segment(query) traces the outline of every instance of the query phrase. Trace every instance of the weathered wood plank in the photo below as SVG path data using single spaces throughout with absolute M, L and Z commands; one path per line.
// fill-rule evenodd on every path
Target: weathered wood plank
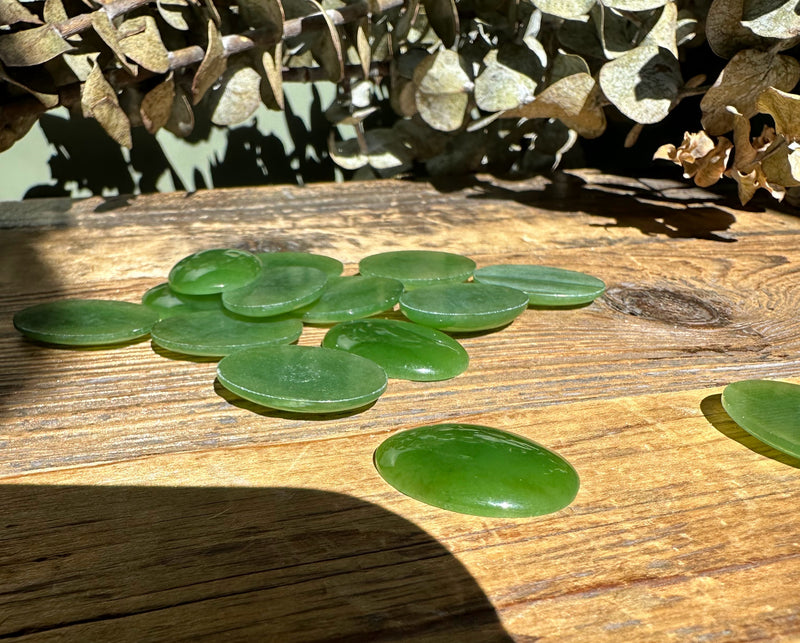
M 647 192 L 637 181 L 580 173 L 581 181 L 473 186 L 448 193 L 423 184 L 392 182 L 157 195 L 125 201 L 46 201 L 0 206 L 0 470 L 0 636 L 32 640 L 247 640 L 272 634 L 274 639 L 409 640 L 620 640 L 778 640 L 800 634 L 800 606 L 792 589 L 800 579 L 800 519 L 795 519 L 800 463 L 761 446 L 728 420 L 717 401 L 722 385 L 748 376 L 800 380 L 797 265 L 800 260 L 800 224 L 795 217 L 771 211 L 740 212 L 702 192 L 660 183 Z M 590 306 L 564 311 L 530 310 L 505 330 L 461 338 L 472 359 L 468 372 L 451 381 L 435 383 L 390 382 L 388 393 L 365 412 L 318 419 L 258 409 L 214 386 L 214 361 L 178 359 L 144 342 L 112 350 L 62 351 L 25 342 L 10 326 L 13 313 L 24 306 L 61 296 L 137 299 L 189 251 L 218 246 L 319 251 L 341 259 L 352 274 L 360 257 L 389 248 L 432 247 L 468 254 L 480 264 L 532 262 L 583 270 L 606 280 L 610 292 Z M 554 516 L 506 521 L 455 515 L 407 499 L 386 486 L 371 466 L 373 449 L 393 431 L 442 420 L 483 423 L 521 433 L 562 453 L 581 473 L 582 488 L 574 504 Z M 300 343 L 317 344 L 325 330 L 309 329 Z
M 5 632 L 40 622 L 42 605 L 60 632 L 75 639 L 124 627 L 141 632 L 184 622 L 187 637 L 212 633 L 202 611 L 220 609 L 215 626 L 257 631 L 256 606 L 275 603 L 273 626 L 293 640 L 327 631 L 331 638 L 365 623 L 331 622 L 326 615 L 341 608 L 347 618 L 366 599 L 377 613 L 397 608 L 399 621 L 429 618 L 431 609 L 458 621 L 463 610 L 486 623 L 471 640 L 489 640 L 501 630 L 480 596 L 484 591 L 507 633 L 521 641 L 525 636 L 570 640 L 619 640 L 619 636 L 657 640 L 756 640 L 797 631 L 799 606 L 792 587 L 800 578 L 800 518 L 790 509 L 799 497 L 800 462 L 759 445 L 726 417 L 713 389 L 572 403 L 516 412 L 474 414 L 463 419 L 520 433 L 556 449 L 577 467 L 583 485 L 572 506 L 549 517 L 506 521 L 446 513 L 404 497 L 384 484 L 371 465 L 371 454 L 392 428 L 378 428 L 372 433 L 258 447 L 216 449 L 4 479 L 0 491 L 7 528 L 2 532 L 0 606 L 13 595 L 14 612 L 1 626 Z M 343 597 L 350 586 L 338 589 L 340 574 L 357 573 L 377 591 L 390 591 L 388 597 Z M 348 560 L 331 561 L 329 548 L 345 544 Z M 301 627 L 311 612 L 320 614 L 319 630 Z M 463 606 L 447 583 L 464 585 Z M 411 616 L 400 609 L 414 602 L 420 611 Z M 30 568 L 37 574 L 20 582 Z M 449 554 L 435 549 L 438 540 Z

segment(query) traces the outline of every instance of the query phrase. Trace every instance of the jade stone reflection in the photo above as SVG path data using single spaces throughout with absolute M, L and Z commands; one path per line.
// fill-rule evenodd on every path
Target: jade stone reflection
M 515 288 L 526 293 L 529 298 L 529 305 L 548 307 L 577 306 L 590 303 L 605 292 L 605 283 L 601 280 L 581 272 L 545 266 L 532 265 L 500 264 L 477 269 L 473 275 L 476 282 Z
M 327 348 L 290 345 L 292 346 L 260 347 L 238 351 L 222 359 L 218 365 L 217 374 L 219 381 L 224 387 L 245 399 L 267 407 L 287 411 L 309 413 L 332 413 L 360 408 L 375 401 L 386 389 L 387 377 L 383 369 L 368 359 L 342 351 Z
M 574 468 L 561 456 L 524 437 L 490 427 L 466 424 L 441 424 L 420 427 L 395 434 L 384 441 L 376 450 L 374 460 L 376 468 L 385 481 L 402 493 L 427 504 L 451 511 L 478 516 L 509 518 L 538 516 L 555 512 L 567 507 L 574 499 L 579 489 L 579 478 Z
M 421 250 L 407 250 L 381 253 L 366 257 L 359 262 L 359 270 L 362 275 L 392 278 L 401 281 L 407 290 L 424 286 L 446 283 L 455 283 L 467 281 L 472 275 L 476 265 L 473 260 L 461 255 L 445 252 Z
M 302 332 L 302 323 L 297 319 L 245 318 L 226 311 L 218 310 L 184 314 L 163 319 L 153 326 L 151 333 L 153 342 L 166 349 L 188 355 L 217 357 L 227 355 L 237 350 L 248 347 L 267 344 L 288 344 L 297 340 Z
M 13 322 L 16 329 L 27 337 L 36 341 L 68 346 L 91 346 L 115 344 L 137 339 L 147 335 L 158 318 L 156 313 L 143 305 L 122 301 L 85 299 L 66 299 L 36 305 L 18 312 L 14 317 Z
M 459 343 L 447 335 L 434 329 L 403 321 L 376 318 L 350 321 L 336 325 L 326 334 L 322 342 L 323 347 L 340 349 L 368 358 L 380 365 L 390 378 L 423 381 L 445 380 L 454 377 L 466 370 L 469 362 L 468 354 Z
M 318 300 L 306 307 L 298 310 L 296 314 L 300 315 L 303 321 L 314 324 L 327 324 L 367 317 L 392 309 L 398 301 L 403 290 L 403 285 L 398 280 L 377 277 L 347 276 L 345 277 L 331 277 Z
M 167 283 L 162 283 L 148 290 L 142 297 L 142 304 L 155 311 L 162 319 L 168 317 L 189 312 L 196 312 L 222 309 L 222 302 L 219 294 L 209 295 L 183 295 L 172 290 Z
M 344 268 L 342 262 L 334 258 L 323 255 L 303 252 L 265 252 L 256 254 L 265 269 L 280 266 L 302 266 L 315 268 L 322 271 L 329 276 L 340 276 Z
M 529 298 L 522 291 L 501 286 L 473 283 L 430 286 L 406 292 L 400 297 L 400 309 L 407 318 L 416 323 L 452 332 L 471 332 L 498 328 L 511 322 L 527 308 Z
M 786 454 L 800 458 L 800 385 L 786 382 L 765 380 L 745 380 L 732 383 L 725 387 L 722 394 L 722 403 L 725 410 L 736 423 L 747 432 L 763 442 Z
M 254 255 L 246 251 L 234 249 L 212 249 L 195 253 L 180 260 L 171 270 L 168 277 L 169 286 L 176 292 L 191 295 L 207 295 L 241 287 L 253 280 L 260 274 L 262 266 L 260 260 Z
M 237 314 L 254 317 L 267 317 L 287 312 L 309 304 L 319 298 L 326 284 L 328 277 L 322 270 L 304 266 L 277 266 L 262 269 L 261 273 L 257 278 L 241 288 L 222 292 L 222 304 L 229 310 Z

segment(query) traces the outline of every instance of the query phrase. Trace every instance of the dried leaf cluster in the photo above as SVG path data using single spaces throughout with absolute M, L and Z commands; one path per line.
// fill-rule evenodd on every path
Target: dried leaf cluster
M 194 126 L 194 109 L 202 100 L 219 126 L 245 122 L 261 104 L 283 110 L 283 82 L 325 80 L 337 83 L 337 100 L 326 112 L 332 124 L 352 126 L 353 136 L 340 141 L 331 133 L 330 156 L 342 167 L 353 170 L 370 167 L 379 176 L 392 176 L 422 163 L 430 174 L 478 171 L 527 172 L 554 167 L 579 138 L 595 138 L 604 132 L 609 108 L 632 122 L 626 145 L 633 145 L 642 127 L 662 121 L 685 97 L 701 95 L 702 132 L 688 135 L 679 147 L 664 145 L 655 156 L 676 161 L 698 184 L 709 185 L 725 175 L 737 181 L 744 202 L 761 186 L 780 198 L 787 188 L 800 184 L 798 96 L 790 93 L 800 79 L 800 64 L 791 52 L 800 42 L 800 13 L 792 0 L 372 0 L 0 0 L 0 152 L 24 135 L 43 111 L 63 104 L 97 121 L 117 143 L 130 147 L 132 126 L 187 136 Z M 703 74 L 684 80 L 684 63 L 704 40 L 726 65 L 709 87 Z M 775 124 L 752 138 L 749 120 L 759 114 L 769 115 Z M 388 104 L 394 113 L 393 119 L 372 117 Z

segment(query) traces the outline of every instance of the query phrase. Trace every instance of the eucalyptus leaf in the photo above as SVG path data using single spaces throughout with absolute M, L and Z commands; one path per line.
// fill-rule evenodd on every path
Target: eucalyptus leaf
M 151 16 L 139 16 L 123 22 L 118 29 L 120 46 L 127 57 L 150 71 L 157 73 L 166 73 L 169 69 L 169 59 L 167 50 L 162 41 L 155 19 Z
M 22 89 L 37 98 L 42 105 L 48 109 L 56 107 L 59 103 L 59 98 L 58 93 L 41 92 L 27 86 L 8 75 L 8 74 L 0 63 L 0 79 Z
M 395 122 L 393 129 L 408 149 L 412 151 L 415 159 L 425 161 L 443 152 L 447 146 L 450 137 L 443 132 L 432 129 L 418 116 L 414 118 L 401 119 Z
M 674 2 L 670 1 L 664 4 L 658 19 L 654 26 L 647 34 L 642 42 L 643 44 L 654 45 L 669 50 L 676 59 L 678 58 L 678 45 L 676 36 L 677 28 L 678 11 L 677 6 Z
M 549 72 L 549 84 L 552 84 L 561 79 L 571 75 L 581 73 L 591 75 L 590 69 L 586 61 L 578 55 L 568 53 L 560 48 L 552 59 L 552 63 Z
M 189 136 L 194 128 L 195 120 L 190 101 L 187 95 L 178 87 L 176 87 L 176 95 L 171 107 L 170 117 L 164 127 L 177 137 L 182 138 Z
M 91 20 L 93 29 L 100 38 L 110 49 L 119 63 L 133 75 L 136 75 L 136 65 L 129 62 L 120 43 L 118 30 L 111 20 L 107 12 L 103 9 L 99 9 L 91 14 Z
M 740 50 L 750 47 L 768 49 L 770 42 L 766 39 L 757 35 L 741 24 L 744 8 L 744 0 L 713 0 L 706 16 L 705 27 L 706 38 L 713 51 L 720 57 L 728 59 L 732 57 Z
M 452 47 L 459 32 L 459 15 L 456 7 L 455 0 L 421 0 L 430 25 L 441 40 L 445 47 Z
M 12 25 L 20 23 L 35 24 L 42 24 L 42 20 L 28 9 L 22 4 L 16 0 L 0 0 L 0 25 Z
M 260 88 L 261 78 L 257 71 L 244 63 L 229 66 L 221 79 L 219 87 L 214 89 L 211 97 L 212 107 L 211 121 L 216 125 L 227 126 L 238 124 L 244 121 L 254 114 L 261 103 L 261 97 Z
M 43 11 L 43 17 L 45 22 L 53 24 L 57 24 L 66 21 L 68 18 L 66 11 L 61 0 L 45 0 Z M 0 23 L 4 22 L 0 16 Z M 15 2 L 17 0 L 11 0 Z
M 469 101 L 469 93 L 473 88 L 473 83 L 464 68 L 462 60 L 458 53 L 451 50 L 442 49 L 422 60 L 414 72 L 414 83 L 416 87 L 415 98 L 416 107 L 421 117 L 433 128 L 442 131 L 454 131 L 460 128 L 463 123 Z
M 541 28 L 542 16 L 542 12 L 538 9 L 534 9 L 531 14 L 522 39 L 523 44 L 531 50 L 537 57 L 542 67 L 547 66 L 549 57 L 547 53 L 539 39 L 539 33 Z
M 532 4 L 543 13 L 570 20 L 578 20 L 585 17 L 588 12 L 595 4 L 597 0 L 534 0 Z
M 533 78 L 510 67 L 497 60 L 501 50 L 491 50 L 484 60 L 485 67 L 475 80 L 474 95 L 477 106 L 484 111 L 494 112 L 516 108 L 533 100 L 537 84 Z M 514 47 L 515 52 L 509 52 L 512 59 L 518 60 L 522 57 L 518 47 Z
M 603 5 L 620 11 L 639 12 L 659 8 L 671 1 L 669 0 L 602 0 Z
M 283 6 L 280 0 L 237 0 L 240 15 L 247 25 L 256 29 L 268 29 L 272 30 L 274 36 L 279 40 L 283 35 L 283 28 L 285 17 Z
M 165 80 L 157 85 L 146 94 L 142 100 L 140 108 L 140 116 L 145 127 L 152 135 L 166 125 L 170 116 L 175 98 L 175 86 L 173 74 L 170 74 Z
M 783 40 L 790 40 L 800 35 L 800 14 L 798 10 L 797 0 L 789 0 L 778 4 L 778 0 L 755 0 L 746 4 L 741 25 L 755 34 L 764 38 Z
M 415 103 L 418 112 L 425 122 L 435 129 L 442 131 L 454 131 L 459 129 L 463 124 L 469 102 L 469 97 L 466 93 L 458 94 L 427 94 L 417 90 L 415 97 Z
M 81 89 L 81 100 L 84 116 L 96 119 L 110 137 L 120 145 L 128 148 L 132 147 L 132 143 L 129 119 L 120 106 L 116 93 L 110 84 L 105 78 L 99 65 L 96 63 Z
M 173 28 L 180 31 L 188 31 L 190 28 L 188 18 L 191 15 L 188 0 L 156 0 L 157 9 L 162 19 Z
M 800 95 L 785 92 L 769 86 L 757 97 L 756 107 L 759 112 L 769 114 L 774 119 L 776 132 L 790 142 L 800 142 Z
M 800 186 L 800 149 L 792 149 L 789 144 L 783 143 L 765 156 L 761 162 L 761 167 L 768 182 L 786 188 L 795 187 Z
M 207 46 L 204 57 L 195 74 L 192 83 L 192 102 L 196 105 L 210 88 L 224 72 L 227 66 L 227 62 L 221 37 L 216 25 L 213 20 L 208 20 L 207 27 Z
M 354 138 L 338 141 L 334 139 L 333 132 L 331 132 L 329 138 L 329 143 L 328 147 L 330 157 L 335 163 L 344 169 L 354 171 L 359 169 L 368 165 L 369 159 L 366 150 L 363 150 L 358 140 Z
M 605 115 L 599 103 L 599 88 L 593 77 L 587 73 L 576 73 L 560 79 L 547 87 L 530 103 L 515 110 L 509 110 L 503 116 L 522 118 L 555 118 L 560 120 L 568 127 L 575 130 L 584 138 L 594 138 L 605 132 L 606 122 Z
M 5 108 L 0 104 L 0 152 L 7 150 L 17 141 L 24 137 L 38 120 L 38 113 L 18 113 L 11 117 L 7 116 L 4 112 Z
M 682 82 L 678 62 L 669 50 L 653 45 L 641 45 L 620 57 L 605 64 L 600 70 L 598 80 L 603 93 L 623 114 L 637 123 L 646 124 L 659 122 L 666 117 L 678 95 Z
M 703 113 L 701 122 L 705 130 L 712 135 L 722 134 L 734 128 L 734 117 L 727 107 L 733 107 L 747 119 L 757 114 L 756 99 L 766 88 L 771 87 L 786 91 L 792 89 L 800 79 L 800 62 L 789 56 L 749 49 L 739 52 L 729 61 L 713 85 L 702 98 L 700 105 Z
M 261 92 L 262 100 L 267 107 L 283 111 L 285 106 L 283 87 L 282 64 L 283 43 L 280 40 L 270 51 L 266 51 L 262 54 L 261 61 L 265 76 L 267 82 L 261 84 Z
M 9 67 L 26 67 L 41 64 L 53 59 L 72 49 L 72 45 L 65 40 L 53 25 L 46 24 L 39 27 L 13 32 L 0 32 L 0 61 Z
M 466 93 L 472 90 L 473 84 L 465 68 L 464 62 L 457 52 L 446 49 L 442 49 L 437 52 L 426 57 L 419 63 L 414 71 L 413 79 L 418 91 L 428 94 L 455 94 Z

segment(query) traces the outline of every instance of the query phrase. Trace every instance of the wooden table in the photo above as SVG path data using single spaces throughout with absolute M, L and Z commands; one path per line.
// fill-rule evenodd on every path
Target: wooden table
M 714 641 L 797 640 L 800 635 L 800 463 L 748 437 L 722 411 L 719 393 L 728 382 L 752 377 L 800 381 L 800 219 L 774 210 L 737 211 L 730 202 L 679 183 L 631 180 L 575 171 L 555 182 L 491 183 L 480 178 L 461 190 L 398 182 L 227 190 L 121 199 L 55 200 L 0 204 L 0 448 L 0 639 L 31 641 L 551 641 Z M 606 280 L 609 292 L 590 306 L 568 310 L 530 310 L 506 329 L 463 339 L 472 360 L 468 372 L 450 381 L 425 384 L 391 380 L 387 393 L 365 412 L 320 418 L 275 412 L 246 403 L 215 385 L 214 361 L 179 359 L 142 342 L 115 349 L 71 351 L 27 343 L 11 326 L 13 312 L 58 297 L 138 299 L 145 290 L 163 281 L 171 265 L 190 252 L 213 247 L 312 251 L 338 257 L 352 274 L 360 257 L 389 249 L 432 248 L 467 254 L 481 265 L 503 262 L 541 263 L 584 271 Z M 563 454 L 581 474 L 581 488 L 572 506 L 554 515 L 528 519 L 491 519 L 455 514 L 406 498 L 382 481 L 371 463 L 375 447 L 397 431 L 440 421 L 484 424 L 519 433 Z M 311 329 L 299 343 L 318 344 L 325 329 Z

